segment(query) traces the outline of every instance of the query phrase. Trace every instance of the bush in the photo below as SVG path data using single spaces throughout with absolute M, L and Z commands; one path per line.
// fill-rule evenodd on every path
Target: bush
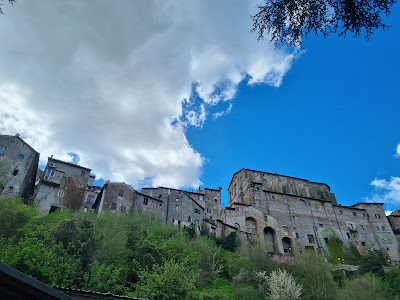
M 379 276 L 382 277 L 384 276 L 383 265 L 386 265 L 386 260 L 384 254 L 380 251 L 371 251 L 362 257 L 360 261 L 359 274 L 362 275 L 366 273 L 370 272 Z
M 397 268 L 389 272 L 385 273 L 384 278 L 385 283 L 387 284 L 390 291 L 393 296 L 400 296 L 400 268 Z
M 299 299 L 302 293 L 302 288 L 295 280 L 292 275 L 291 275 L 284 269 L 278 269 L 277 271 L 273 271 L 269 276 L 265 276 L 265 279 L 269 287 L 269 291 L 268 296 L 271 300 L 292 300 Z
M 338 296 L 338 300 L 365 300 L 369 299 L 378 300 L 383 300 L 387 299 L 387 296 L 382 285 L 382 281 L 378 278 L 373 276 L 362 276 L 364 277 L 359 277 L 347 282 L 344 288 L 339 291 Z

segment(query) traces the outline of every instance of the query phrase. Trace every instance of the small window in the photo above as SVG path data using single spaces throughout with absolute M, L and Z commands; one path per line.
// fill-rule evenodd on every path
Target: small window
M 24 155 L 20 154 L 18 158 L 19 161 L 23 161 L 24 157 Z
M 237 223 L 235 223 L 234 226 L 237 230 L 240 230 L 240 225 Z
M 198 199 L 200 200 L 204 200 L 204 196 L 202 195 L 198 195 Z
M 312 235 L 307 235 L 309 243 L 315 243 L 314 236 Z
M 379 214 L 375 214 L 375 216 L 378 220 L 380 217 L 380 215 Z
M 328 238 L 324 238 L 325 245 L 326 244 L 330 243 L 329 242 Z
M 58 193 L 58 197 L 64 197 L 64 190 L 59 190 Z
M 353 212 L 353 216 L 357 216 L 357 213 L 355 212 Z
M 13 176 L 16 176 L 18 173 L 18 169 L 15 169 L 13 172 Z
M 164 194 L 167 194 L 167 189 L 165 188 L 163 188 L 162 191 Z
M 87 212 L 87 208 L 85 206 L 83 209 L 84 214 L 85 213 Z
M 276 198 L 273 194 L 272 199 L 276 199 Z
M 126 210 L 126 206 L 122 205 L 121 206 L 120 210 L 123 214 Z
M 283 226 L 283 230 L 284 232 L 288 232 L 288 226 Z
M 385 227 L 383 225 L 382 227 L 382 231 L 385 231 Z
M 154 196 L 154 191 L 150 191 L 149 194 L 150 196 Z
M 115 211 L 117 207 L 117 203 L 113 202 L 111 205 L 111 210 L 114 210 Z
M 77 184 L 78 189 L 79 188 L 82 188 L 83 186 L 83 181 L 81 180 L 79 180 Z
M 362 225 L 360 225 L 360 230 L 364 230 L 364 226 Z
M 350 234 L 348 232 L 346 233 L 348 238 L 350 239 Z
M 362 246 L 366 247 L 364 246 L 367 244 L 363 241 L 361 242 Z
M 334 223 L 331 219 L 330 222 L 330 226 L 334 226 Z
M 124 190 L 123 189 L 119 189 L 118 195 L 119 197 L 123 197 L 124 195 Z
M 319 227 L 324 227 L 322 223 L 319 223 Z
M 196 214 L 200 214 L 200 210 L 196 208 L 195 207 L 194 211 Z
M 218 201 L 218 199 L 216 198 L 214 198 L 214 202 L 217 203 Z
M 181 208 L 180 207 L 179 205 L 176 205 L 176 209 L 177 211 Z
M 207 208 L 207 213 L 211 213 L 211 208 Z
M 86 173 L 83 169 L 81 172 L 81 177 L 84 177 Z
M 55 170 L 49 169 L 48 168 L 44 177 L 44 180 L 48 181 L 52 181 L 55 173 Z
M 86 203 L 93 204 L 95 200 L 95 196 L 93 195 L 87 195 L 86 202 Z
M 5 149 L 3 146 L 0 146 L 0 154 L 4 154 L 3 153 Z
M 237 185 L 235 183 L 234 187 L 235 195 L 237 192 Z
M 148 198 L 144 198 L 143 204 L 146 205 L 148 205 Z
M 188 222 L 191 223 L 192 222 L 191 217 L 192 216 L 188 216 Z
M 343 211 L 341 210 L 339 210 L 340 214 L 343 214 Z
M 296 239 L 299 239 L 300 238 L 298 233 L 297 232 L 295 233 Z

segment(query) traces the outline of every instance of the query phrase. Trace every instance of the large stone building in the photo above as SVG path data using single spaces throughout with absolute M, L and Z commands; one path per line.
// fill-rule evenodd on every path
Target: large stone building
M 247 169 L 242 169 L 235 173 L 229 186 L 229 206 L 222 210 L 221 217 L 222 221 L 239 231 L 242 239 L 258 239 L 270 252 L 291 253 L 301 252 L 307 248 L 312 248 L 322 253 L 328 253 L 328 242 L 330 237 L 334 236 L 338 242 L 349 248 L 354 245 L 362 255 L 370 250 L 381 250 L 395 263 L 399 262 L 399 245 L 382 207 L 383 203 L 360 203 L 350 206 L 338 205 L 334 195 L 327 184 L 312 182 L 304 179 Z
M 39 158 L 39 153 L 35 150 L 17 135 L 13 136 L 7 135 L 0 135 L 0 194 L 7 195 L 11 198 L 13 198 L 17 196 L 22 197 L 25 203 L 30 204 L 31 198 L 34 192 L 36 175 Z

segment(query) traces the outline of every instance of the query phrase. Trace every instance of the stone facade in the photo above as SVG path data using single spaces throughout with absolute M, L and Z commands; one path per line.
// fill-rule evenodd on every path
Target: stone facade
M 61 207 L 66 208 L 70 208 L 73 210 L 77 210 L 81 209 L 85 200 L 86 190 L 90 177 L 91 169 L 74 164 L 66 162 L 49 157 L 48 162 L 45 168 L 43 176 L 40 181 L 36 190 L 33 204 L 41 211 L 47 212 L 51 212 Z
M 270 173 L 246 169 L 242 169 L 234 174 L 229 187 L 229 206 L 222 210 L 221 218 L 223 222 L 236 227 L 241 231 L 245 232 L 247 237 L 259 240 L 270 252 L 301 252 L 307 248 L 312 248 L 327 255 L 328 249 L 328 241 L 331 236 L 335 236 L 338 242 L 348 248 L 353 244 L 362 255 L 370 250 L 381 250 L 395 263 L 399 263 L 399 247 L 392 229 L 382 207 L 383 203 L 360 203 L 350 206 L 344 206 L 338 205 L 334 194 L 330 192 L 330 187 L 326 184 L 313 182 L 303 179 Z
M 23 199 L 26 204 L 30 204 L 31 198 L 34 194 L 36 174 L 38 166 L 39 156 L 40 154 L 19 137 L 19 135 L 14 136 L 4 135 L 0 135 L 0 194 L 7 195 L 11 198 L 18 196 L 23 198 Z

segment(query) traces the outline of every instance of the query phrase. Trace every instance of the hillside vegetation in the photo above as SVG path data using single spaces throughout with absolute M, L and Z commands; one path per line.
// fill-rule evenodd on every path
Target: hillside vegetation
M 198 237 L 193 227 L 181 229 L 171 226 L 164 226 L 158 216 L 133 212 L 121 215 L 107 213 L 97 216 L 91 213 L 73 213 L 68 210 L 60 210 L 52 214 L 41 216 L 34 208 L 24 205 L 20 199 L 8 199 L 0 196 L 0 261 L 21 271 L 49 285 L 153 299 L 272 299 L 276 300 L 299 299 L 400 299 L 400 269 L 395 269 L 387 274 L 382 271 L 383 262 L 379 253 L 371 253 L 361 259 L 360 275 L 345 276 L 342 271 L 332 271 L 322 256 L 314 252 L 306 252 L 294 258 L 285 256 L 269 256 L 257 242 L 250 244 L 239 244 L 234 233 L 220 238 L 210 237 L 204 229 Z

